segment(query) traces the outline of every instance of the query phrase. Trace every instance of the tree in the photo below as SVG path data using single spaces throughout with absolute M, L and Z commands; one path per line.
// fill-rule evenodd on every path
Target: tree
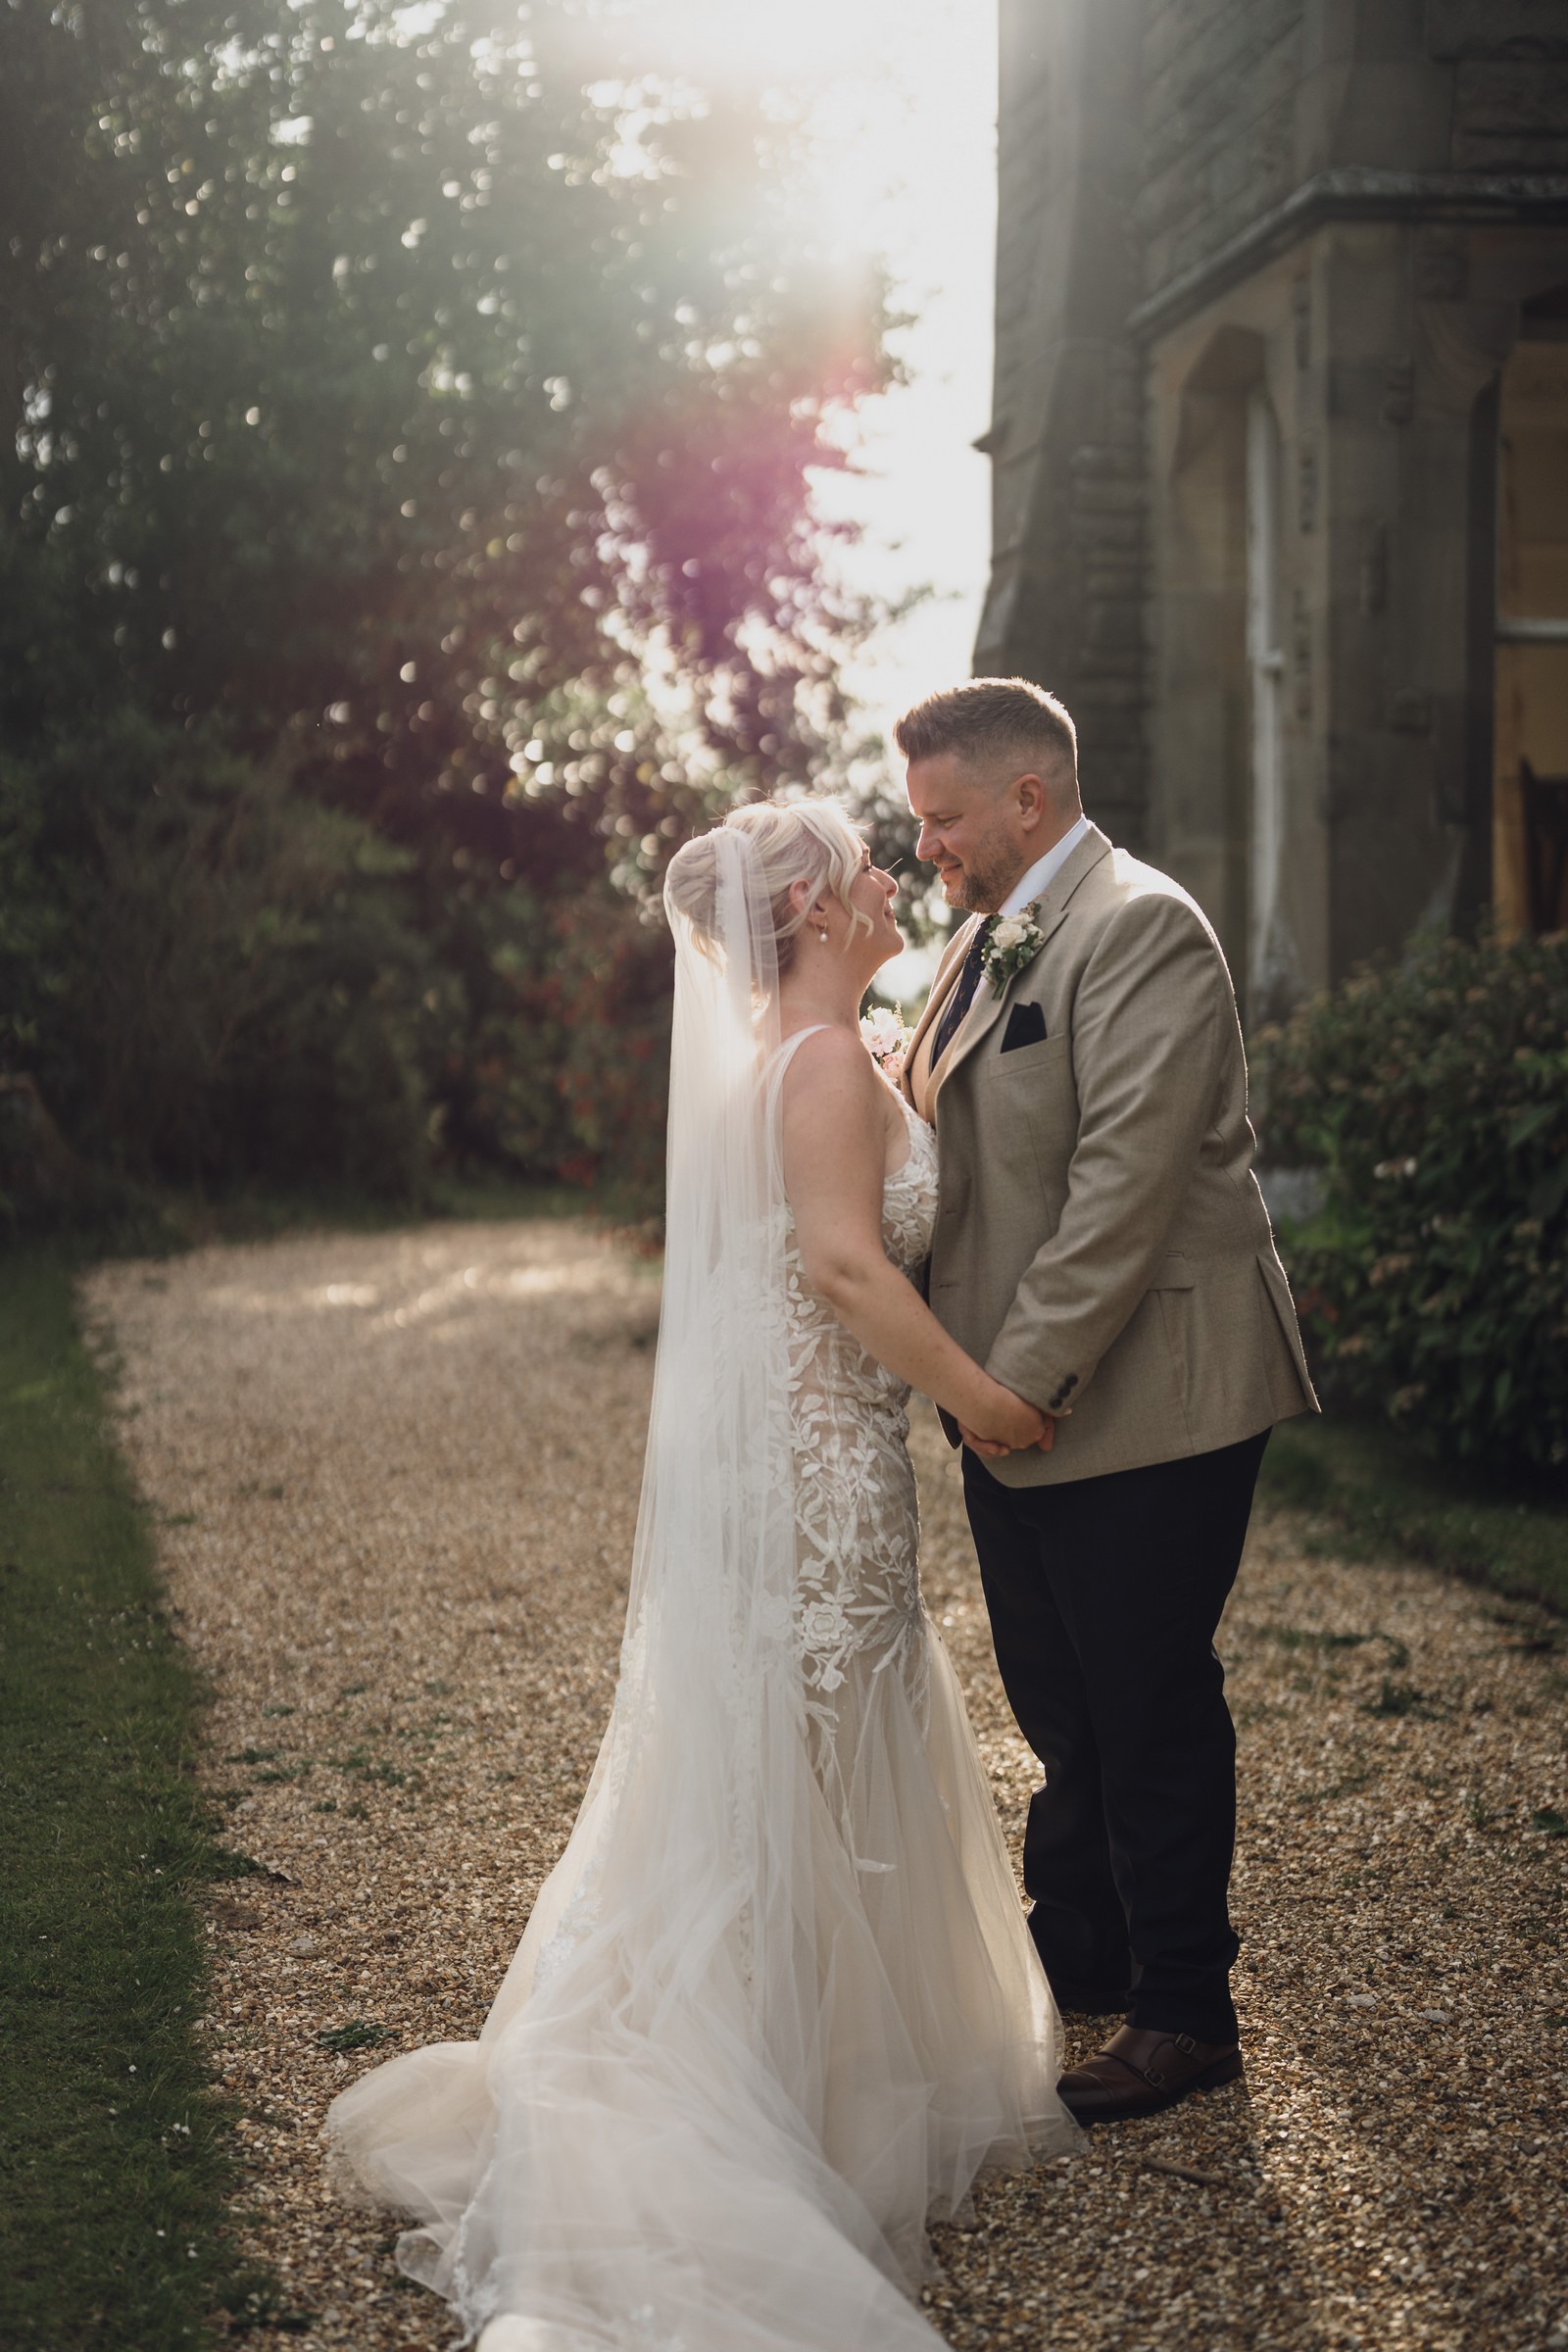
M 16 430 L 0 448 L 0 759 L 55 773 L 64 746 L 133 720 L 266 770 L 411 853 L 405 909 L 444 973 L 422 1082 L 476 1148 L 504 1148 L 476 1112 L 475 1041 L 548 965 L 564 894 L 598 893 L 606 867 L 632 898 L 698 817 L 733 793 L 820 765 L 842 724 L 835 660 L 864 617 L 832 592 L 810 500 L 811 469 L 844 463 L 834 416 L 887 379 L 877 283 L 846 272 L 791 225 L 792 130 L 775 110 L 639 80 L 589 10 L 310 0 L 147 0 L 117 10 L 7 0 L 7 73 L 0 86 L 0 191 L 11 232 L 0 257 L 4 381 Z M 0 956 L 38 873 L 98 872 L 106 810 L 148 790 L 141 758 L 44 808 L 0 917 Z M 595 895 L 595 919 L 638 919 Z

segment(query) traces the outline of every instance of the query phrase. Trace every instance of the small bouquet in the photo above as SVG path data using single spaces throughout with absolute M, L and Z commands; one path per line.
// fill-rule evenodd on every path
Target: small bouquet
M 893 1007 L 879 1006 L 860 1018 L 859 1027 L 862 1040 L 871 1055 L 890 1082 L 897 1085 L 914 1033 Z

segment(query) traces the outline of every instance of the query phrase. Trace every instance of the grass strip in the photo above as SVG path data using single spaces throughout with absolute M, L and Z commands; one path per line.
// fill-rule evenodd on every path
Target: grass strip
M 162 2352 L 213 2341 L 210 2313 L 244 2307 L 247 2283 L 231 2278 L 220 2229 L 232 2174 L 228 2120 L 192 2030 L 204 1996 L 205 1937 L 193 1897 L 223 1867 L 190 1769 L 198 1680 L 162 1615 L 151 1530 L 107 1428 L 101 1381 L 74 1325 L 69 1264 L 58 1253 L 15 1250 L 0 1257 L 0 2339 L 10 2348 L 91 2345 Z
M 1328 1414 L 1292 1420 L 1275 1429 L 1264 1461 L 1259 1490 L 1265 1500 L 1302 1509 L 1331 1522 L 1337 1532 L 1333 1548 L 1340 1557 L 1368 1558 L 1392 1550 L 1516 1599 L 1529 1599 L 1568 1615 L 1568 1506 L 1536 1490 L 1507 1489 L 1417 1454 L 1395 1433 L 1373 1424 Z

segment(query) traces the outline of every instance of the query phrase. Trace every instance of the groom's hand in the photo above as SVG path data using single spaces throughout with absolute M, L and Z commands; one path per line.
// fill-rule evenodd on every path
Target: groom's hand
M 1042 1436 L 1026 1445 L 1014 1446 L 982 1437 L 958 1423 L 962 1443 L 980 1456 L 987 1459 L 1004 1456 L 1015 1450 L 1037 1449 L 1048 1453 L 1054 1446 L 1054 1421 L 1047 1416 Z
M 1005 1403 L 994 1421 L 989 1421 L 989 1434 L 982 1434 L 959 1422 L 961 1441 L 984 1459 L 998 1458 L 1016 1450 L 1038 1449 L 1048 1453 L 1054 1446 L 1054 1419 L 1011 1392 L 1002 1391 Z
M 1014 1449 L 1007 1444 L 983 1438 L 960 1422 L 958 1426 L 962 1443 L 982 1458 L 989 1459 L 1004 1456 Z

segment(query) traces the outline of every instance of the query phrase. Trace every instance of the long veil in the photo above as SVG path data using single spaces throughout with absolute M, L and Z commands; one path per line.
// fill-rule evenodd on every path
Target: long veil
M 777 1144 L 778 991 L 772 922 L 756 851 L 741 831 L 713 835 L 714 913 L 700 932 L 671 907 L 677 949 L 663 1302 L 630 1598 L 612 1720 L 571 1839 L 544 1888 L 477 2044 L 432 2044 L 372 2071 L 333 2103 L 327 2131 L 340 2182 L 417 2218 L 397 2248 L 401 2267 L 446 2296 L 486 2352 L 929 2352 L 938 2339 L 907 2295 L 924 2262 L 932 2090 L 898 2021 L 869 1925 L 858 1867 L 812 1770 L 796 1630 L 796 1500 L 782 1302 L 787 1223 Z

